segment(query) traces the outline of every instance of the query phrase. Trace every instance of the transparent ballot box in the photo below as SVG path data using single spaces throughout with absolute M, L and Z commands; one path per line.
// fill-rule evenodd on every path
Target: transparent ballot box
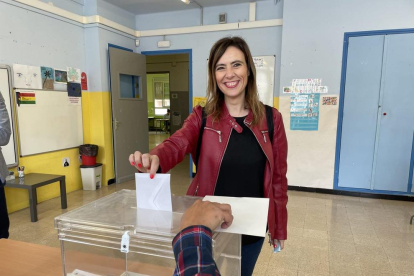
M 65 276 L 103 276 L 172 275 L 176 265 L 172 248 L 172 240 L 179 231 L 179 227 L 182 214 L 189 207 L 199 198 L 186 196 L 172 196 L 173 212 L 157 211 L 136 208 L 136 190 L 122 190 L 112 194 L 55 218 L 55 226 L 61 246 L 63 271 Z M 213 232 L 213 257 L 222 275 L 227 276 L 239 276 L 241 272 L 241 235 L 235 234 Z

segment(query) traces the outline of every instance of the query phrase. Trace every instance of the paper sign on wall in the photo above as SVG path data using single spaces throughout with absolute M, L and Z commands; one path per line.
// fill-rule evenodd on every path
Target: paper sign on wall
M 55 69 L 55 82 L 60 83 L 66 83 L 68 82 L 67 71 L 63 70 Z
M 73 67 L 67 67 L 67 78 L 68 82 L 70 82 L 81 83 L 81 70 Z
M 323 105 L 337 105 L 337 103 L 338 97 L 323 97 L 322 104 Z
M 88 90 L 87 81 L 87 76 L 85 72 L 82 72 L 81 76 L 81 80 L 82 90 Z
M 40 67 L 24 65 L 16 64 L 14 64 L 13 67 L 14 82 L 14 86 L 15 88 L 32 89 L 42 89 L 42 86 L 41 71 Z
M 48 90 L 54 90 L 54 72 L 53 68 L 47 67 L 43 67 L 42 65 L 41 70 L 42 85 L 43 89 Z
M 318 130 L 319 114 L 319 104 L 320 94 L 301 94 L 297 95 L 291 96 L 290 121 L 290 130 L 298 130 L 313 131 Z
M 301 94 L 320 93 L 328 93 L 328 87 L 326 86 L 322 86 L 322 79 L 293 79 L 292 81 L 292 85 L 287 87 L 283 87 L 283 93 L 286 94 L 297 93 Z

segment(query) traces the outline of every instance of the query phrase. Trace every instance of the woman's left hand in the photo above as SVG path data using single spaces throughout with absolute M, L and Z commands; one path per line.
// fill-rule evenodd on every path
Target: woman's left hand
M 284 241 L 286 240 L 280 240 L 274 239 L 274 244 L 277 244 L 278 240 L 280 244 L 280 249 L 283 250 L 284 248 Z

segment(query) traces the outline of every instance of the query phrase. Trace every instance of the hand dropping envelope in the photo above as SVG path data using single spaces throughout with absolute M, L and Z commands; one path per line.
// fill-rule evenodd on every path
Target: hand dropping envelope
M 172 206 L 170 184 L 170 174 L 156 174 L 154 178 L 151 180 L 149 174 L 145 173 L 135 173 L 136 183 L 136 193 L 138 213 L 137 227 L 139 227 L 153 230 L 170 229 L 172 222 Z
M 266 236 L 267 216 L 268 218 L 269 198 L 240 198 L 232 197 L 210 196 L 205 196 L 203 201 L 207 201 L 221 203 L 225 203 L 231 205 L 232 213 L 233 217 L 234 217 L 232 225 L 228 229 L 223 229 L 219 226 L 215 231 L 219 232 L 223 232 L 241 234 L 264 237 Z

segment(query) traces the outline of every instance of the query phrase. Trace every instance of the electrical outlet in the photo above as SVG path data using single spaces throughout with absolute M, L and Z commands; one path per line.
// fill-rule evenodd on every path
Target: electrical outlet
M 64 158 L 63 157 L 62 163 L 63 167 L 69 167 L 70 163 L 70 158 L 68 157 Z

